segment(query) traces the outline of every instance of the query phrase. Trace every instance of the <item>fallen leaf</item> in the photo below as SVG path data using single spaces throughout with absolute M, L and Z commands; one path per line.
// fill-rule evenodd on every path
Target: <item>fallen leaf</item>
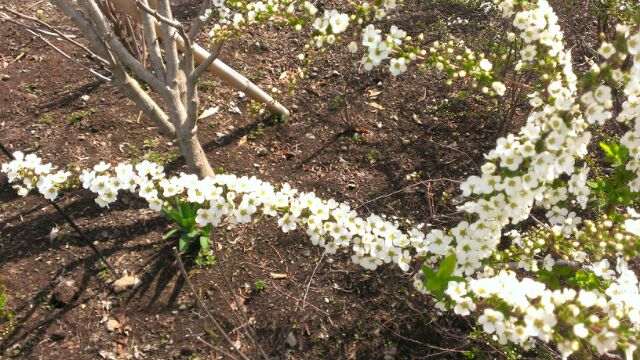
M 368 98 L 369 97 L 373 99 L 374 99 L 380 94 L 384 91 L 381 90 L 369 89 L 368 91 L 367 89 L 368 94 Z
M 219 106 L 215 106 L 205 110 L 202 113 L 198 118 L 199 119 L 203 119 L 216 114 L 219 110 Z
M 238 143 L 238 146 L 241 146 L 247 143 L 247 135 L 245 135 L 241 137 Z
M 274 279 L 284 279 L 288 277 L 288 275 L 287 274 L 275 273 L 270 273 L 271 278 Z
M 378 110 L 384 110 L 385 108 L 379 104 L 375 102 L 371 102 L 366 104 Z

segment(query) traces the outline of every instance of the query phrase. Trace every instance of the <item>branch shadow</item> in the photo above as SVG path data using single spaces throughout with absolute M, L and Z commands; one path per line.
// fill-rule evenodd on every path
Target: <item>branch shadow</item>
M 87 295 L 87 289 L 97 290 L 94 294 L 105 290 L 111 292 L 109 283 L 100 283 L 96 284 L 91 281 L 104 270 L 100 267 L 101 259 L 97 254 L 91 252 L 90 256 L 77 259 L 61 267 L 49 282 L 39 291 L 16 308 L 14 312 L 19 315 L 14 319 L 16 326 L 0 343 L 0 349 L 6 349 L 13 344 L 20 343 L 20 355 L 28 357 L 37 345 L 46 340 L 48 330 L 73 309 L 91 300 L 96 295 Z M 153 291 L 147 304 L 146 310 L 154 309 L 157 305 L 158 300 L 169 288 L 172 282 L 175 284 L 167 300 L 163 305 L 168 308 L 173 308 L 177 299 L 184 287 L 184 280 L 179 276 L 178 267 L 170 250 L 174 245 L 173 240 L 160 242 L 144 243 L 128 247 L 123 243 L 116 243 L 100 251 L 107 259 L 120 252 L 137 253 L 155 248 L 159 248 L 148 262 L 139 268 L 143 269 L 151 263 L 151 269 L 141 276 L 142 284 L 130 292 L 123 303 L 127 304 L 136 299 L 144 300 L 148 292 Z M 84 269 L 75 290 L 67 302 L 51 309 L 50 315 L 45 315 L 43 319 L 36 322 L 30 322 L 39 308 L 50 306 L 53 302 L 55 292 L 65 275 L 73 272 L 78 269 Z M 168 220 L 159 216 L 146 222 L 146 226 L 141 226 L 142 220 L 115 230 L 109 226 L 92 229 L 87 235 L 92 236 L 107 229 L 116 232 L 134 234 L 139 236 L 147 234 L 151 230 L 156 230 L 165 226 Z M 188 272 L 194 265 L 193 256 L 185 258 L 184 264 Z M 79 246 L 84 245 L 76 238 L 69 238 L 67 243 Z

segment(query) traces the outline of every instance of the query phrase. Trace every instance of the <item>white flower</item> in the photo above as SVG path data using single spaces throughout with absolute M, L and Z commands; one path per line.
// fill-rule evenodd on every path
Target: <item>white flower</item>
M 484 71 L 490 71 L 493 67 L 492 63 L 487 59 L 482 59 L 479 63 L 479 67 Z
M 491 86 L 492 88 L 498 96 L 504 96 L 504 95 L 506 91 L 506 87 L 502 82 L 494 81 L 496 82 L 492 82 Z
M 482 325 L 484 330 L 487 334 L 500 333 L 504 330 L 504 316 L 501 312 L 490 309 L 485 309 L 483 314 L 478 319 L 478 323 Z
M 640 219 L 626 219 L 624 223 L 625 229 L 628 232 L 637 236 L 640 236 Z
M 589 334 L 588 330 L 583 323 L 579 323 L 573 326 L 573 333 L 579 338 L 586 338 L 588 335 Z
M 611 44 L 607 42 L 603 42 L 600 47 L 598 51 L 599 54 L 604 58 L 608 60 L 612 56 L 616 53 L 616 51 L 615 47 Z
M 400 58 L 392 58 L 390 61 L 390 71 L 393 76 L 397 76 L 403 73 L 407 70 L 406 59 L 402 57 Z
M 297 228 L 297 224 L 296 220 L 297 220 L 295 217 L 287 213 L 283 217 L 278 220 L 278 225 L 281 226 L 283 232 L 287 233 L 288 232 Z
M 605 327 L 602 331 L 591 338 L 591 344 L 595 346 L 599 354 L 603 354 L 606 352 L 616 349 L 617 345 L 618 336 L 614 333 L 610 331 Z
M 333 34 L 337 34 L 341 33 L 345 31 L 349 24 L 349 16 L 346 14 L 339 14 L 335 13 L 337 14 L 332 14 L 332 15 L 329 20 Z
M 454 308 L 454 312 L 459 315 L 466 316 L 470 314 L 470 312 L 475 311 L 476 309 L 476 305 L 471 298 L 467 297 L 464 297 L 459 300 L 456 304 Z

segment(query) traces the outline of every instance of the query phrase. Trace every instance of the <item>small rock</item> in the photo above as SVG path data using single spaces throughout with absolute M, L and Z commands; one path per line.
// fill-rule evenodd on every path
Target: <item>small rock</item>
M 84 135 L 81 134 L 77 136 L 77 139 L 82 141 L 86 139 L 85 135 Z
M 264 156 L 268 155 L 268 151 L 267 149 L 263 147 L 260 147 L 256 149 L 256 152 L 258 156 Z
M 409 145 L 411 142 L 411 140 L 409 139 L 402 139 L 402 144 L 405 145 Z
M 128 289 L 137 287 L 141 282 L 141 280 L 135 276 L 125 275 L 125 276 L 117 280 L 113 283 L 114 290 L 118 293 L 124 291 Z
M 3 74 L 5 75 L 2 75 L 2 81 L 7 81 L 11 79 L 11 76 L 7 74 Z
M 293 332 L 290 332 L 287 336 L 286 340 L 286 344 L 290 347 L 294 348 L 297 344 L 297 340 Z
M 51 295 L 50 305 L 56 308 L 62 308 L 72 303 L 76 294 L 77 290 L 76 286 L 66 284 L 67 283 L 62 282 Z
M 107 331 L 112 332 L 120 328 L 121 324 L 116 320 L 114 319 L 110 319 L 106 322 L 105 326 L 107 330 Z
M 356 184 L 354 183 L 350 183 L 346 186 L 350 189 L 354 189 L 356 188 Z
M 309 77 L 313 79 L 313 78 L 317 78 L 318 74 L 319 73 L 313 72 L 311 72 L 309 76 Z
M 307 138 L 312 140 L 316 138 L 315 135 L 311 134 L 313 133 L 308 133 L 304 136 L 306 137 L 307 137 Z
M 85 94 L 86 95 L 82 95 L 80 99 L 84 102 L 88 102 L 90 100 L 90 96 Z
M 344 146 L 341 146 L 340 150 L 344 152 L 348 151 L 348 147 L 346 145 L 342 145 Z
M 331 76 L 338 76 L 342 75 L 336 70 L 334 70 L 331 72 Z

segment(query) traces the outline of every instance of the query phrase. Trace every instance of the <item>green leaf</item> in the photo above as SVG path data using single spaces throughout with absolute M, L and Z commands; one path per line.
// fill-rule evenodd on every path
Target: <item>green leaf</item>
M 200 236 L 199 240 L 200 246 L 202 250 L 207 251 L 209 250 L 209 238 L 206 236 Z
M 442 280 L 448 280 L 451 276 L 455 270 L 456 265 L 457 261 L 455 254 L 451 254 L 444 259 L 441 263 L 437 273 L 437 277 Z
M 190 243 L 190 239 L 189 238 L 186 234 L 182 234 L 179 240 L 179 252 L 182 253 L 186 252 L 186 251 L 188 248 Z
M 200 234 L 199 229 L 193 228 L 187 233 L 187 235 L 189 238 L 193 238 Z
M 599 145 L 604 152 L 608 155 L 612 157 L 616 157 L 615 156 L 614 152 L 610 145 L 604 142 L 599 142 Z
M 164 235 L 162 239 L 165 240 L 169 239 L 171 237 L 177 232 L 180 230 L 176 228 L 173 229 L 169 231 Z

